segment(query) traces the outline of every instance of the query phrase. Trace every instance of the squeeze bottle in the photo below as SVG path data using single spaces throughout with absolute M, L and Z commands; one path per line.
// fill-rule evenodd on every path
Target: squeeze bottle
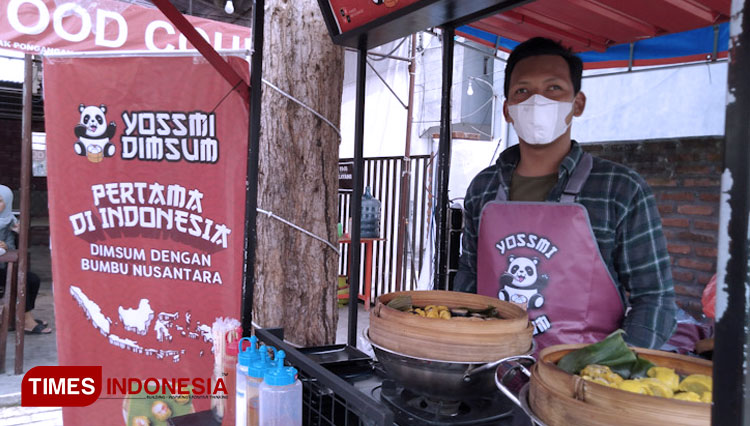
M 236 368 L 236 381 L 235 426 L 245 426 L 247 417 L 246 408 L 247 410 L 247 402 L 245 394 L 248 367 L 253 360 L 258 358 L 258 352 L 256 348 L 257 338 L 253 335 L 250 339 L 246 337 L 239 340 L 238 345 L 238 352 Z M 243 350 L 243 341 L 251 342 L 249 346 Z
M 248 373 L 246 381 L 246 390 L 245 395 L 247 402 L 247 426 L 259 426 L 259 387 L 263 380 L 266 370 L 272 366 L 268 353 L 268 349 L 272 349 L 275 354 L 277 349 L 269 346 L 260 346 L 258 350 L 259 354 L 259 358 L 253 360 L 248 368 Z
M 267 369 L 260 387 L 259 401 L 260 407 L 259 424 L 265 426 L 293 426 L 302 424 L 302 383 L 296 379 L 297 371 L 294 367 L 284 367 L 285 351 L 279 351 L 271 367 Z

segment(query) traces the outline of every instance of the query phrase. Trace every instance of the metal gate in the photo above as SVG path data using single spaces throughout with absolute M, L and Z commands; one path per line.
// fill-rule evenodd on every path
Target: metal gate
M 370 187 L 372 195 L 381 202 L 381 213 L 380 236 L 385 240 L 373 242 L 371 300 L 382 294 L 402 290 L 413 290 L 423 263 L 426 249 L 426 239 L 433 202 L 430 195 L 432 176 L 430 156 L 410 156 L 411 179 L 409 187 L 408 208 L 402 271 L 401 276 L 396 277 L 398 244 L 402 241 L 397 241 L 402 167 L 403 157 L 385 157 L 365 159 L 364 172 L 364 185 Z M 348 223 L 351 192 L 339 191 L 339 222 L 343 224 L 345 233 L 350 231 Z M 339 275 L 348 275 L 349 265 L 349 244 L 340 244 Z M 365 258 L 363 249 L 360 268 L 360 294 L 364 295 L 365 287 L 364 277 L 365 271 Z M 339 164 L 353 161 L 350 159 L 341 159 Z

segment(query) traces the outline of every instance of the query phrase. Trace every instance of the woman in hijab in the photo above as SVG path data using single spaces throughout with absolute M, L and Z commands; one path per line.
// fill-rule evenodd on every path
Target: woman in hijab
M 18 223 L 12 212 L 13 192 L 6 186 L 0 184 L 0 255 L 4 254 L 6 250 L 15 250 L 15 234 L 19 228 Z M 48 327 L 48 323 L 34 318 L 31 312 L 34 308 L 36 299 L 40 285 L 40 280 L 37 275 L 29 271 L 27 274 L 26 291 L 26 299 L 25 328 L 26 334 L 49 334 L 52 330 Z M 0 263 L 0 283 L 5 284 L 6 271 L 7 265 L 4 263 Z

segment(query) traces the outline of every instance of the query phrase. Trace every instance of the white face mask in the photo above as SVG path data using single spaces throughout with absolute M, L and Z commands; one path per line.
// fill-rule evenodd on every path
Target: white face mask
M 566 102 L 553 100 L 537 94 L 520 103 L 513 105 L 508 105 L 508 112 L 513 121 L 513 126 L 519 138 L 529 144 L 536 145 L 548 144 L 555 140 L 565 132 L 571 124 L 565 122 L 573 107 L 573 101 Z

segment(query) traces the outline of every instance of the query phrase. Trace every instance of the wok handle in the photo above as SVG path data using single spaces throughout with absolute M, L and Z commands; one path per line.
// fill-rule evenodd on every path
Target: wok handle
M 512 362 L 517 361 L 520 359 L 529 360 L 533 364 L 537 360 L 531 356 L 527 355 L 519 355 L 504 358 L 490 363 L 484 364 L 476 368 L 467 370 L 463 378 L 465 382 L 469 382 L 471 380 L 471 376 L 492 369 L 496 369 L 496 367 L 505 362 Z M 526 367 L 521 364 L 518 364 L 524 373 L 528 376 L 530 376 L 530 371 Z
M 533 363 L 537 361 L 531 356 L 517 356 L 508 358 L 501 360 L 496 364 L 497 368 L 494 377 L 495 383 L 498 389 L 514 403 L 529 415 L 529 414 L 521 403 L 518 397 L 523 386 L 527 383 L 531 373 L 528 368 L 519 361 L 529 361 Z M 525 379 L 517 374 L 510 385 L 506 385 L 506 379 L 509 374 L 517 370 L 525 375 Z

